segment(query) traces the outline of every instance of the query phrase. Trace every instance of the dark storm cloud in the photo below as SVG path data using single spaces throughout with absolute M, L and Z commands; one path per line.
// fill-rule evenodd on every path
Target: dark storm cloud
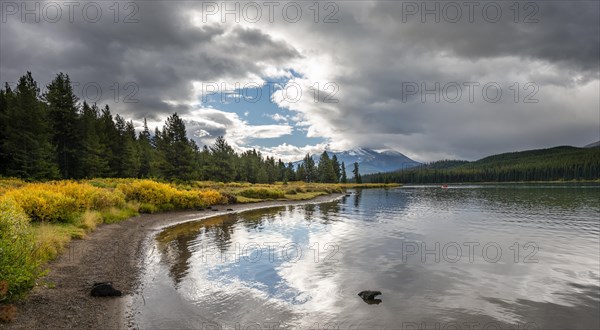
M 376 148 L 393 147 L 413 155 L 425 155 L 424 161 L 441 157 L 462 158 L 477 158 L 491 153 L 566 144 L 581 145 L 600 138 L 598 110 L 598 84 L 600 41 L 599 3 L 591 1 L 563 2 L 536 2 L 539 10 L 536 23 L 523 23 L 523 11 L 517 24 L 509 7 L 513 2 L 492 2 L 502 7 L 503 13 L 498 22 L 488 22 L 480 14 L 475 14 L 473 24 L 465 18 L 455 24 L 443 20 L 436 24 L 431 15 L 423 24 L 420 13 L 403 21 L 403 2 L 375 1 L 367 5 L 359 3 L 340 3 L 342 21 L 319 35 L 320 26 L 305 24 L 297 35 L 318 35 L 318 48 L 334 49 L 331 64 L 337 67 L 329 77 L 339 85 L 340 95 L 339 111 L 331 111 L 327 106 L 289 105 L 290 109 L 301 112 L 314 128 L 332 127 L 332 141 L 349 141 L 354 144 Z M 463 95 L 460 102 L 437 101 L 430 95 L 422 103 L 420 93 L 407 96 L 403 88 L 404 83 L 425 84 L 430 88 L 437 82 L 442 86 L 453 81 L 461 85 Z M 487 83 L 495 83 L 502 87 L 503 97 L 499 102 L 487 102 L 482 96 L 482 86 Z M 468 82 L 479 83 L 473 103 L 468 101 L 467 88 L 461 84 Z M 524 97 L 534 89 L 523 90 L 528 81 L 538 90 L 533 97 L 538 103 L 524 103 Z M 512 100 L 514 82 L 519 83 L 518 103 Z M 427 1 L 430 8 L 437 2 L 442 6 L 447 2 Z M 480 8 L 491 2 L 477 2 Z
M 469 22 L 464 2 L 456 2 L 463 10 L 462 20 L 451 24 L 444 15 L 437 24 L 431 15 L 422 24 L 420 12 L 406 16 L 406 5 L 414 2 L 386 1 L 339 1 L 338 23 L 315 23 L 311 16 L 293 24 L 276 15 L 275 22 L 261 20 L 254 24 L 211 23 L 193 24 L 191 19 L 202 7 L 200 1 L 151 1 L 139 3 L 139 23 L 126 24 L 104 21 L 94 24 L 83 22 L 25 24 L 13 19 L 1 25 L 0 80 L 16 81 L 28 69 L 44 85 L 59 71 L 67 72 L 77 82 L 98 82 L 103 86 L 104 102 L 114 98 L 110 88 L 116 81 L 120 84 L 119 103 L 112 102 L 117 111 L 138 119 L 145 116 L 158 122 L 173 111 L 190 114 L 191 133 L 210 137 L 227 134 L 241 143 L 248 138 L 235 130 L 249 130 L 249 126 L 237 117 L 218 112 L 197 113 L 188 108 L 200 96 L 192 81 L 233 82 L 264 77 L 265 71 L 294 69 L 306 79 L 306 91 L 316 82 L 334 82 L 339 88 L 338 103 L 326 103 L 323 92 L 315 103 L 310 97 L 306 102 L 285 105 L 299 117 L 297 122 L 312 137 L 324 137 L 330 142 L 381 148 L 391 147 L 426 160 L 441 158 L 476 158 L 490 153 L 563 144 L 582 145 L 598 139 L 598 83 L 600 48 L 600 15 L 598 1 L 534 1 L 538 10 L 529 23 L 523 21 L 532 10 L 524 7 L 528 2 L 518 2 L 520 14 L 516 23 L 511 1 L 477 2 L 473 23 Z M 423 103 L 420 94 L 408 95 L 403 88 L 405 83 L 436 84 L 475 82 L 480 83 L 474 103 L 468 102 L 464 86 L 462 102 L 434 102 L 431 96 Z M 504 98 L 498 103 L 482 100 L 481 85 L 491 82 L 502 86 Z M 481 9 L 491 3 L 501 6 L 502 14 L 495 23 L 483 16 Z M 140 90 L 135 96 L 139 103 L 123 103 L 126 82 L 135 82 Z M 537 103 L 523 103 L 524 83 L 535 82 Z M 520 102 L 511 102 L 511 85 L 517 81 L 520 85 Z M 426 1 L 428 7 L 447 5 L 445 1 Z M 313 2 L 299 2 L 308 14 Z
M 455 13 L 442 10 L 446 4 L 442 1 L 425 3 L 426 8 L 433 9 L 435 4 L 439 4 L 439 23 L 435 23 L 435 15 L 425 15 L 423 24 L 423 2 L 417 2 L 420 6 L 416 14 L 408 14 L 406 2 L 402 5 L 392 1 L 379 1 L 372 8 L 372 14 L 385 22 L 389 22 L 387 31 L 399 32 L 397 40 L 402 40 L 403 45 L 413 45 L 425 50 L 438 51 L 450 51 L 458 56 L 475 60 L 488 57 L 519 56 L 541 59 L 553 62 L 564 62 L 585 70 L 590 70 L 595 74 L 598 68 L 600 33 L 599 5 L 597 1 L 543 1 L 519 3 L 518 10 L 513 2 L 485 1 L 477 1 L 472 14 L 473 23 L 469 22 L 469 8 L 460 2 L 452 2 L 459 5 L 462 16 L 454 23 Z M 484 11 L 487 3 L 494 4 Z M 496 7 L 502 11 L 498 14 L 494 11 Z
M 0 70 L 4 81 L 15 81 L 29 69 L 44 86 L 58 71 L 68 73 L 72 80 L 81 84 L 92 82 L 101 86 L 103 99 L 98 102 L 115 104 L 116 110 L 137 117 L 143 116 L 156 117 L 176 111 L 183 112 L 189 110 L 184 106 L 171 103 L 165 100 L 186 101 L 196 99 L 191 81 L 221 81 L 225 79 L 239 80 L 249 77 L 260 77 L 266 65 L 282 64 L 300 55 L 293 47 L 281 41 L 277 41 L 261 31 L 250 28 L 235 27 L 231 28 L 216 24 L 192 25 L 190 11 L 201 7 L 197 2 L 152 1 L 148 2 L 135 2 L 139 7 L 138 23 L 115 23 L 107 5 L 102 5 L 104 14 L 111 16 L 96 23 L 91 23 L 77 17 L 74 24 L 65 19 L 55 23 L 42 21 L 36 24 L 21 22 L 19 18 L 9 16 L 6 23 L 2 23 L 2 44 Z M 123 85 L 133 82 L 136 87 L 125 91 Z M 140 101 L 135 103 L 123 102 L 128 94 L 132 100 Z M 112 90 L 115 84 L 119 85 L 119 94 Z

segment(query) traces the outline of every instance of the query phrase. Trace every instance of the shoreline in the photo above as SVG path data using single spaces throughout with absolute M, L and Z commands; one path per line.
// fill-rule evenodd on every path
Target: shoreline
M 524 184 L 522 185 L 533 184 L 531 185 L 540 184 L 585 184 L 589 185 L 596 184 L 600 184 L 600 180 L 582 180 L 578 181 L 503 181 L 469 182 L 450 182 L 428 183 L 402 183 L 400 187 L 421 186 L 434 186 L 442 184 L 463 185 L 519 185 Z
M 156 233 L 168 227 L 187 222 L 205 220 L 219 215 L 283 206 L 313 204 L 331 202 L 341 198 L 345 195 L 337 193 L 317 197 L 307 200 L 277 200 L 252 203 L 212 206 L 218 210 L 188 211 L 176 211 L 135 216 L 124 221 L 100 226 L 86 238 L 79 240 L 72 240 L 57 258 L 47 264 L 48 274 L 38 279 L 37 284 L 23 301 L 17 302 L 18 313 L 13 322 L 0 325 L 4 329 L 73 328 L 116 329 L 135 327 L 128 312 L 128 301 L 135 292 L 143 266 L 144 250 Z M 124 292 L 121 298 L 94 298 L 89 295 L 93 282 L 111 281 L 118 290 Z

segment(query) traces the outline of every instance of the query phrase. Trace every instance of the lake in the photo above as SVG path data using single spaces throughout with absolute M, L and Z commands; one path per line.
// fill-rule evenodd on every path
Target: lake
M 567 184 L 502 184 L 498 185 L 457 185 L 444 189 L 437 186 L 409 186 L 398 188 L 355 191 L 334 202 L 249 211 L 173 226 L 157 234 L 145 258 L 146 265 L 139 291 L 132 299 L 135 323 L 141 328 L 257 329 L 598 329 L 600 320 L 600 266 L 599 262 L 600 208 L 600 186 Z M 381 290 L 379 301 L 364 301 L 356 294 L 364 290 Z

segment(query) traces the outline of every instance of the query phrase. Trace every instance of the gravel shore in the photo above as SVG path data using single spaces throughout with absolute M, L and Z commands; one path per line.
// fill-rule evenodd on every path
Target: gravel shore
M 185 222 L 205 219 L 222 214 L 240 212 L 253 209 L 327 202 L 340 198 L 342 194 L 332 194 L 305 201 L 274 201 L 246 204 L 214 206 L 219 210 L 187 211 L 140 215 L 116 224 L 101 225 L 85 239 L 72 241 L 59 257 L 47 265 L 49 271 L 48 275 L 40 279 L 28 298 L 17 304 L 18 314 L 15 320 L 9 324 L 0 324 L 0 328 L 15 329 L 128 329 L 137 327 L 127 315 L 128 301 L 135 289 L 142 266 L 142 258 L 144 249 L 155 234 L 163 228 Z M 89 294 L 94 282 L 111 281 L 115 287 L 123 292 L 123 296 L 119 298 L 93 298 Z

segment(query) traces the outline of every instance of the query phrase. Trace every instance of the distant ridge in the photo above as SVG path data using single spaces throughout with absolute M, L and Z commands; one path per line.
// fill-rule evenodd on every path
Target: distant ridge
M 404 170 L 362 176 L 364 182 L 435 183 L 444 182 L 493 182 L 526 181 L 584 180 L 600 180 L 600 152 L 594 148 L 600 146 L 599 143 L 594 143 L 583 148 L 568 146 L 559 146 L 551 148 L 511 152 L 488 156 L 473 162 L 453 160 L 443 160 Z
M 584 148 L 589 148 L 600 147 L 600 141 L 596 141 L 598 142 L 591 143 L 587 145 L 584 146 Z

